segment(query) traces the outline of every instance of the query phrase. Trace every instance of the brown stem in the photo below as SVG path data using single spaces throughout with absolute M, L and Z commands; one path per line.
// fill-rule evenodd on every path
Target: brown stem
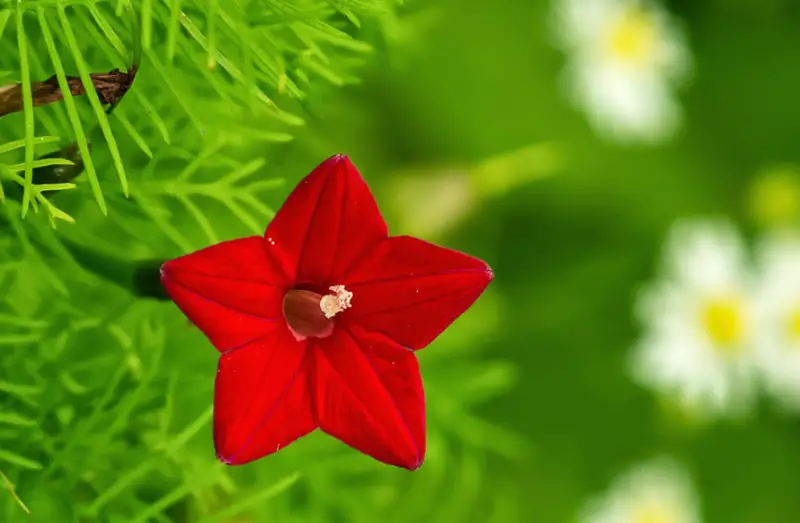
M 119 101 L 132 84 L 137 71 L 136 65 L 125 72 L 115 69 L 107 73 L 90 73 L 90 78 L 97 94 L 103 104 L 113 104 Z M 33 105 L 38 106 L 54 103 L 63 100 L 63 93 L 55 75 L 42 82 L 32 82 L 31 86 Z M 14 84 L 0 87 L 0 117 L 23 110 L 24 106 L 22 84 Z M 66 77 L 70 92 L 74 96 L 80 96 L 87 93 L 79 77 Z

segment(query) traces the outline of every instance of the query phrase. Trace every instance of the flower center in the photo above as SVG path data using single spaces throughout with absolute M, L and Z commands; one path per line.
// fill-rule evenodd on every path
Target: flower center
M 724 354 L 732 354 L 737 351 L 736 342 L 741 340 L 744 330 L 744 319 L 740 300 L 733 298 L 722 298 L 708 301 L 702 311 L 702 321 L 703 327 L 707 334 L 717 346 L 717 350 Z
M 794 342 L 800 342 L 800 307 L 796 307 L 791 313 L 788 317 L 787 325 L 788 333 L 789 338 Z
M 333 332 L 333 317 L 338 313 L 350 307 L 353 294 L 345 289 L 343 285 L 336 285 L 329 288 L 334 294 L 321 295 L 311 290 L 299 289 L 293 289 L 286 293 L 283 303 L 283 313 L 289 327 L 296 339 L 300 341 L 310 337 L 325 338 Z
M 666 507 L 654 506 L 647 506 L 636 509 L 632 521 L 635 523 L 672 523 L 677 521 L 674 512 Z
M 607 51 L 613 57 L 626 62 L 637 63 L 646 62 L 654 53 L 657 41 L 657 32 L 652 19 L 648 14 L 638 9 L 630 9 L 621 16 L 611 27 L 607 36 Z
M 335 285 L 328 288 L 336 294 L 332 295 L 323 296 L 320 302 L 320 307 L 326 318 L 331 318 L 339 312 L 351 307 L 352 292 L 347 291 L 343 285 Z

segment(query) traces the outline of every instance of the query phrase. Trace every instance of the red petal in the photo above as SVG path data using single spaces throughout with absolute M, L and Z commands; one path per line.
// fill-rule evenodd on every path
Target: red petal
M 383 242 L 369 259 L 365 259 L 343 283 L 353 293 L 352 308 L 342 313 L 342 320 L 349 324 L 356 323 L 371 331 L 384 333 L 399 344 L 416 350 L 424 348 L 475 302 L 493 278 L 493 273 L 486 263 L 476 258 L 413 238 L 404 236 L 390 238 Z
M 298 282 L 311 282 L 319 284 L 337 284 L 348 267 L 387 236 L 387 228 L 370 190 L 357 170 L 346 156 L 337 155 L 323 162 L 295 188 L 270 224 L 265 234 L 267 241 L 280 255 L 280 260 L 286 274 Z
M 284 326 L 275 326 L 266 338 L 222 355 L 219 362 L 214 399 L 214 440 L 218 458 L 227 464 L 244 464 L 275 452 L 316 428 L 309 388 L 310 350 L 305 343 L 297 342 Z
M 172 299 L 188 318 L 203 331 L 215 347 L 223 351 L 238 347 L 261 336 L 276 323 L 283 323 L 282 306 L 288 280 L 276 270 L 267 255 L 265 239 L 254 236 L 247 238 L 224 242 L 167 262 L 162 267 L 162 283 Z
M 351 334 L 341 328 L 331 337 L 315 341 L 314 347 L 316 364 L 316 406 L 320 429 L 350 446 L 382 462 L 415 471 L 421 465 L 425 455 L 425 416 L 424 393 L 417 360 L 413 353 L 380 334 L 369 334 L 356 328 Z

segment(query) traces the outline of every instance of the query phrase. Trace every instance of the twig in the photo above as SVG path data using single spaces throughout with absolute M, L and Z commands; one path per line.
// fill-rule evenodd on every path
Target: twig
M 10 481 L 4 474 L 1 470 L 0 472 L 0 478 L 2 478 L 4 484 L 11 494 L 12 496 L 23 510 L 29 515 L 32 514 L 28 508 L 16 493 L 14 486 Z
M 138 67 L 134 65 L 125 73 L 116 68 L 108 73 L 91 73 L 90 77 L 98 96 L 103 103 L 114 106 L 124 95 L 133 83 Z M 46 105 L 63 100 L 63 93 L 59 85 L 56 75 L 54 75 L 43 82 L 32 82 L 31 87 L 34 106 Z M 22 84 L 13 84 L 0 87 L 0 117 L 23 110 Z M 79 77 L 66 77 L 70 92 L 74 97 L 86 94 L 85 89 Z

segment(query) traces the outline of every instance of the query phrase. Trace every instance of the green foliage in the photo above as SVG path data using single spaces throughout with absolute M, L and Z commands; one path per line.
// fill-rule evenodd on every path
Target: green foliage
M 77 261 L 68 245 L 82 245 L 104 255 L 129 259 L 173 257 L 221 240 L 261 232 L 296 180 L 318 161 L 307 125 L 315 105 L 331 98 L 338 88 L 357 81 L 363 65 L 370 61 L 380 34 L 396 33 L 401 15 L 393 0 L 137 0 L 0 0 L 0 83 L 22 83 L 25 110 L 0 119 L 0 292 L 0 472 L 0 522 L 27 521 L 26 506 L 36 522 L 127 522 L 342 521 L 474 521 L 474 507 L 490 507 L 498 519 L 514 511 L 513 494 L 503 484 L 483 485 L 482 472 L 494 451 L 513 458 L 525 451 L 518 437 L 476 415 L 475 408 L 511 387 L 516 375 L 507 363 L 485 363 L 479 349 L 488 343 L 502 303 L 490 294 L 421 357 L 429 398 L 429 460 L 413 475 L 383 466 L 317 433 L 268 459 L 246 467 L 228 468 L 214 459 L 210 428 L 216 353 L 172 304 L 144 301 L 100 280 Z M 65 94 L 63 101 L 34 108 L 30 85 L 55 75 L 62 89 L 75 76 L 90 90 L 92 74 L 127 68 L 140 65 L 132 89 L 110 115 L 96 97 Z M 71 181 L 42 184 L 31 183 L 60 169 Z

